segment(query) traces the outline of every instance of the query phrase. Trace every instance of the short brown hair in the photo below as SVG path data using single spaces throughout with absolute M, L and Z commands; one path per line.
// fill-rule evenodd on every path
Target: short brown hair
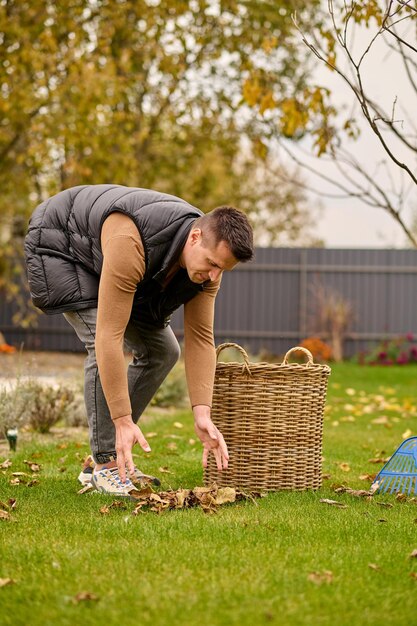
M 230 206 L 220 206 L 197 219 L 193 226 L 201 229 L 204 244 L 204 235 L 210 233 L 214 238 L 214 245 L 217 246 L 222 240 L 227 244 L 236 260 L 242 262 L 248 261 L 252 259 L 254 254 L 253 237 L 253 233 L 252 228 L 246 216 L 242 211 Z

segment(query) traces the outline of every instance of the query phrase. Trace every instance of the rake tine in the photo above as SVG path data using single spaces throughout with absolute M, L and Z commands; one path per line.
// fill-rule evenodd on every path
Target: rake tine
M 411 460 L 409 456 L 404 455 L 403 460 L 400 471 L 403 472 L 408 472 L 409 468 L 408 467 L 410 464 L 410 460 Z
M 392 481 L 392 477 L 384 477 L 383 480 L 383 486 L 382 493 L 386 493 L 388 490 Z
M 400 457 L 396 456 L 390 460 L 386 469 L 389 471 L 394 471 L 394 472 L 398 471 L 398 466 L 402 459 Z
M 393 482 L 393 486 L 391 490 L 391 493 L 397 493 L 400 485 L 401 483 L 401 476 L 395 476 Z
M 384 477 L 382 475 L 379 480 L 379 485 L 378 490 L 380 493 L 384 493 L 385 485 L 386 481 Z

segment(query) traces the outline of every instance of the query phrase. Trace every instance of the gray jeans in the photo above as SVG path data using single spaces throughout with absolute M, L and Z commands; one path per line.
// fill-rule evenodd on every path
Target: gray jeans
M 127 370 L 129 394 L 132 408 L 132 417 L 135 423 L 139 418 L 161 384 L 180 356 L 179 344 L 170 326 L 160 329 L 147 324 L 133 325 L 130 321 L 125 332 L 124 340 L 125 348 L 132 353 L 132 360 Z M 73 328 L 88 352 L 85 362 L 84 396 L 88 420 L 91 451 L 95 461 L 103 464 L 116 457 L 115 444 L 115 430 L 101 385 L 96 361 L 95 346 L 97 308 L 91 308 L 78 311 L 64 313 L 64 317 Z

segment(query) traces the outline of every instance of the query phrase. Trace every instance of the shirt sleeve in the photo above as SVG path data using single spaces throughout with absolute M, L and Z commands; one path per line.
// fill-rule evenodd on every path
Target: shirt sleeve
M 216 363 L 216 356 L 213 331 L 214 320 L 215 300 L 221 282 L 221 278 L 205 286 L 204 290 L 184 305 L 184 352 L 185 370 L 191 406 L 206 405 L 211 407 Z
M 103 390 L 110 412 L 112 419 L 131 414 L 131 406 L 128 389 L 127 372 L 123 349 L 124 333 L 130 317 L 134 295 L 138 284 L 143 277 L 145 270 L 145 259 L 143 245 L 134 223 L 128 218 L 124 216 L 118 216 L 129 220 L 134 230 L 129 234 L 129 224 L 126 232 L 116 232 L 111 233 L 110 224 L 102 234 L 103 263 L 99 287 L 96 338 L 95 344 L 98 369 Z

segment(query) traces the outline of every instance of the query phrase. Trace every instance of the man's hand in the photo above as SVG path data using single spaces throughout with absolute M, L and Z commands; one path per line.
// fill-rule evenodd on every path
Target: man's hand
M 133 477 L 134 467 L 132 452 L 133 447 L 137 442 L 145 452 L 150 452 L 151 449 L 139 427 L 133 422 L 130 414 L 114 420 L 116 432 L 116 441 L 117 465 L 120 477 L 123 483 L 126 479 L 126 467 Z
M 202 461 L 203 468 L 207 468 L 208 453 L 212 452 L 216 460 L 217 467 L 219 471 L 227 469 L 229 457 L 227 446 L 222 434 L 212 421 L 210 417 L 210 407 L 203 405 L 198 405 L 193 407 L 193 411 L 195 420 L 195 430 L 204 447 Z

